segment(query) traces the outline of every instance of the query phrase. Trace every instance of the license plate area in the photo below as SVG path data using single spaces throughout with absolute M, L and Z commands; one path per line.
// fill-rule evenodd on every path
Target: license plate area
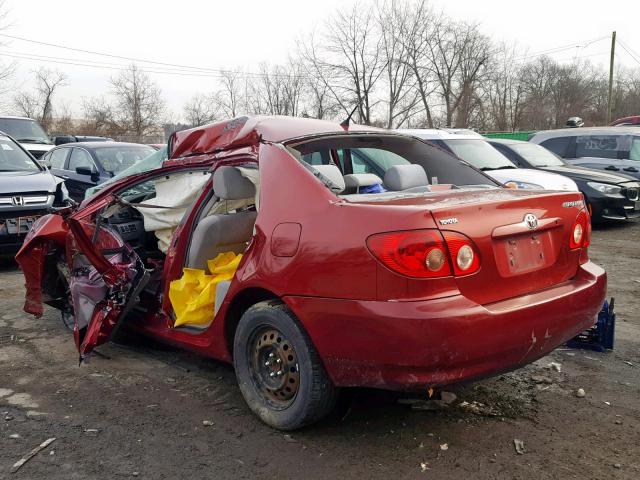
M 552 264 L 555 260 L 555 254 L 550 231 L 545 231 L 518 235 L 499 240 L 494 249 L 499 273 L 504 277 L 508 277 L 526 273 L 542 269 Z
M 22 235 L 27 233 L 30 229 L 33 224 L 38 217 L 34 216 L 30 216 L 24 217 L 11 218 L 0 220 L 2 227 L 0 231 L 4 230 L 4 233 L 9 234 L 13 234 Z

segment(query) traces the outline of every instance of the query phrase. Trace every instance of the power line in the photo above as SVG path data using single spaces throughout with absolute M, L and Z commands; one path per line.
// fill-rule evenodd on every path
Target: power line
M 627 47 L 625 43 L 621 42 L 623 41 L 619 39 L 617 40 L 620 45 L 634 61 L 640 65 L 640 59 L 637 57 L 640 57 L 640 56 L 635 53 L 631 53 L 634 51 L 629 47 Z
M 35 40 L 8 34 L 0 33 L 0 37 L 4 37 L 35 44 L 88 54 L 108 57 L 135 62 L 145 63 L 169 67 L 176 67 L 182 69 L 187 69 L 211 73 L 215 73 L 219 75 L 234 73 L 243 76 L 255 76 L 259 77 L 266 76 L 276 76 L 292 78 L 303 78 L 303 75 L 276 73 L 244 72 L 225 69 L 217 69 L 206 67 L 201 67 L 190 65 L 176 64 L 119 55 L 102 52 L 83 49 L 52 43 Z
M 526 59 L 540 56 L 545 55 L 549 55 L 562 52 L 574 48 L 585 48 L 590 45 L 597 42 L 608 38 L 608 36 L 603 36 L 595 39 L 589 40 L 585 42 L 579 43 L 574 43 L 541 51 L 533 54 L 524 56 L 516 59 L 517 60 L 522 60 Z

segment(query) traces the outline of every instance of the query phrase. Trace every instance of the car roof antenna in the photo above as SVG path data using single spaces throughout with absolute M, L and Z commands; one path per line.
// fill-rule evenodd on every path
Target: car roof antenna
M 340 125 L 342 127 L 346 130 L 348 130 L 350 123 L 352 117 L 360 105 L 360 101 L 359 103 L 358 101 L 346 119 L 341 122 Z

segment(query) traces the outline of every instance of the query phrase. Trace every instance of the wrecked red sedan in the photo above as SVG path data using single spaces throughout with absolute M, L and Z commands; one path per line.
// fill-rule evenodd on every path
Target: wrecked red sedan
M 339 388 L 357 386 L 415 391 L 495 374 L 534 361 L 593 324 L 606 294 L 606 273 L 588 258 L 590 223 L 581 193 L 503 189 L 481 172 L 420 139 L 386 131 L 315 120 L 280 117 L 244 117 L 173 134 L 169 144 L 169 157 L 160 168 L 123 178 L 86 200 L 79 208 L 67 208 L 37 220 L 17 257 L 26 278 L 26 311 L 40 317 L 45 303 L 60 309 L 65 320 L 72 323 L 81 361 L 123 325 L 167 342 L 233 364 L 242 393 L 250 408 L 267 424 L 280 429 L 295 429 L 324 417 L 334 405 Z

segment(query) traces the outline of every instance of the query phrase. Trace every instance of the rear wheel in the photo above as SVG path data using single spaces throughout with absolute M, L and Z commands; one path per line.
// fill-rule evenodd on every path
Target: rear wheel
M 245 400 L 251 409 L 262 421 L 275 428 L 283 430 L 292 430 L 319 420 L 328 414 L 334 406 L 337 394 L 311 341 L 291 311 L 279 301 L 268 301 L 256 304 L 246 311 L 241 318 L 234 339 L 234 365 L 239 386 Z

